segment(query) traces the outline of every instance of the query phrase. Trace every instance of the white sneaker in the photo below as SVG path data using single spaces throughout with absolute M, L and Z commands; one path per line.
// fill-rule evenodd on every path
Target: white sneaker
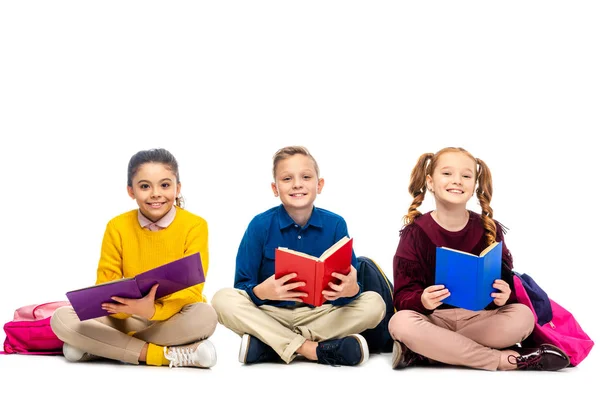
M 62 351 L 64 356 L 68 361 L 73 362 L 93 361 L 102 358 L 86 352 L 82 350 L 68 344 L 64 342 Z
M 204 340 L 192 344 L 177 346 L 164 347 L 164 356 L 170 361 L 169 368 L 173 367 L 190 366 L 204 368 L 212 368 L 216 363 L 217 359 L 215 346 L 208 340 Z

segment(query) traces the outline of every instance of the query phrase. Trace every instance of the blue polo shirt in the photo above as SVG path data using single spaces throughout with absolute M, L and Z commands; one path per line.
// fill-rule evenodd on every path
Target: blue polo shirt
M 340 216 L 329 211 L 315 207 L 306 225 L 302 227 L 296 224 L 281 204 L 264 212 L 254 217 L 248 226 L 239 247 L 236 259 L 236 269 L 234 285 L 236 289 L 245 290 L 256 305 L 289 306 L 296 304 L 292 301 L 283 301 L 261 300 L 253 293 L 253 288 L 274 274 L 275 248 L 284 247 L 309 254 L 317 257 L 343 237 L 349 236 L 345 220 Z M 332 302 L 326 302 L 335 305 L 342 305 L 350 303 L 362 290 L 359 283 L 359 293 L 351 298 L 340 298 Z M 352 265 L 358 270 L 358 264 L 353 250 L 352 259 Z

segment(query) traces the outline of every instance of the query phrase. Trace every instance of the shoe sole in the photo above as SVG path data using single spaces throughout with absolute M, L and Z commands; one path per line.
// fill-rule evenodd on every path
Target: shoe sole
M 246 364 L 246 359 L 250 343 L 250 336 L 249 334 L 245 334 L 242 336 L 241 343 L 238 358 L 239 362 L 243 364 Z
M 392 358 L 392 369 L 397 369 L 399 366 L 402 356 L 402 348 L 399 342 L 398 341 L 394 341 L 393 345 Z
M 210 364 L 202 367 L 206 368 L 210 368 L 216 365 L 217 361 L 217 358 L 216 349 L 213 343 L 209 341 L 208 340 L 205 344 L 209 345 L 210 356 L 210 360 L 212 360 L 214 361 Z
M 362 335 L 358 334 L 349 335 L 353 337 L 358 341 L 361 348 L 362 357 L 359 363 L 356 364 L 356 366 L 359 366 L 366 362 L 369 358 L 369 354 L 368 345 L 365 338 Z

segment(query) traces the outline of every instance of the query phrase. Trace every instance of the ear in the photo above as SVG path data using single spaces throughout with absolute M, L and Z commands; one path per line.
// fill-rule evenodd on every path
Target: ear
M 278 191 L 277 186 L 275 183 L 271 183 L 271 187 L 275 197 L 278 197 L 279 195 Z
M 176 188 L 176 196 L 174 197 L 179 197 L 181 189 L 181 183 L 179 183 L 181 182 L 177 183 Z
M 427 174 L 426 179 L 427 188 L 429 191 L 433 191 L 433 181 L 431 176 Z
M 135 195 L 132 187 L 131 186 L 127 186 L 127 191 L 129 196 L 133 199 L 135 199 Z
M 318 181 L 317 190 L 317 194 L 320 194 L 322 190 L 325 183 L 324 179 L 322 178 L 321 177 Z

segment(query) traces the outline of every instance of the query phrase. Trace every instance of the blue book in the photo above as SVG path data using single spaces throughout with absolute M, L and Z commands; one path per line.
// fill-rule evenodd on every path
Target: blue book
M 493 301 L 490 293 L 498 291 L 491 286 L 496 279 L 501 279 L 502 248 L 502 242 L 495 242 L 482 251 L 479 256 L 445 247 L 436 247 L 436 267 L 435 284 L 442 284 L 450 291 L 450 296 L 443 300 L 443 303 L 474 311 L 479 311 L 483 309 Z

